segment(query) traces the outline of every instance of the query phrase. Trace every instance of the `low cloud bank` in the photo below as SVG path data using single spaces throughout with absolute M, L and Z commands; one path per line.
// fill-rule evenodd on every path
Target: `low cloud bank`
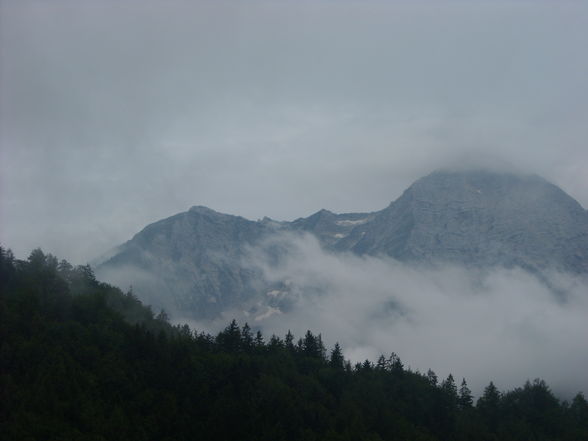
M 544 378 L 560 396 L 568 397 L 580 390 L 588 393 L 588 355 L 586 338 L 588 331 L 588 279 L 555 273 L 547 275 L 551 289 L 534 276 L 519 269 L 470 270 L 454 266 L 426 268 L 403 264 L 388 258 L 360 257 L 352 255 L 335 255 L 325 252 L 313 236 L 281 235 L 250 251 L 248 265 L 261 269 L 269 282 L 282 283 L 288 290 L 284 295 L 289 305 L 287 312 L 269 314 L 253 324 L 261 327 L 266 335 L 273 333 L 283 336 L 288 329 L 301 337 L 307 328 L 321 334 L 330 347 L 338 340 L 351 361 L 374 360 L 382 353 L 388 355 L 394 350 L 407 365 L 423 372 L 431 368 L 442 378 L 451 373 L 460 380 L 465 376 L 474 392 L 479 393 L 492 379 L 502 390 L 520 386 L 528 379 Z M 220 321 L 198 324 L 199 328 L 218 329 Z M 245 320 L 237 311 L 230 311 L 223 319 L 233 315 Z

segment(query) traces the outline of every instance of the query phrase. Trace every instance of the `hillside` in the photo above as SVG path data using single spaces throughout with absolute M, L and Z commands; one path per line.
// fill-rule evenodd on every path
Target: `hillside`
M 193 332 L 186 326 L 169 326 L 163 313 L 156 317 L 131 294 L 97 281 L 88 267 L 74 267 L 36 249 L 26 261 L 16 260 L 9 251 L 0 248 L 0 431 L 5 439 L 48 440 L 226 440 L 429 440 L 580 441 L 588 439 L 588 404 L 580 393 L 570 403 L 560 402 L 541 379 L 502 394 L 491 382 L 475 404 L 465 381 L 457 382 L 450 376 L 440 382 L 432 370 L 425 375 L 406 368 L 396 354 L 352 366 L 345 361 L 338 345 L 327 352 L 321 337 L 309 331 L 296 342 L 293 335 L 268 337 L 232 322 L 216 336 Z

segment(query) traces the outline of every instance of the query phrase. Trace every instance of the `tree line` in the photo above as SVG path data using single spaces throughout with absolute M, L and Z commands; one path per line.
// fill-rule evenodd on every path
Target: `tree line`
M 536 380 L 502 393 L 491 381 L 478 400 L 474 400 L 465 378 L 458 382 L 451 375 L 440 381 L 432 370 L 422 373 L 406 368 L 396 353 L 351 365 L 338 344 L 327 350 L 320 336 L 308 331 L 297 339 L 293 334 L 266 336 L 234 321 L 216 335 L 191 330 L 188 326 L 171 326 L 164 311 L 156 314 L 132 294 L 97 280 L 90 266 L 75 266 L 37 249 L 25 260 L 16 260 L 10 251 L 0 247 L 0 433 L 7 440 L 274 440 L 370 440 L 502 440 L 571 441 L 588 440 L 588 404 L 581 392 L 570 402 L 558 400 L 544 381 Z

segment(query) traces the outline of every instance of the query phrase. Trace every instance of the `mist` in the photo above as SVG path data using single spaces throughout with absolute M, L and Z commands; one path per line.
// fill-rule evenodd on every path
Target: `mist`
M 256 316 L 242 310 L 227 311 L 220 319 L 202 322 L 176 317 L 178 323 L 188 322 L 199 331 L 219 331 L 233 318 L 262 330 L 268 339 L 272 333 L 283 337 L 289 329 L 299 338 L 309 329 L 321 335 L 330 348 L 338 341 L 344 349 L 345 356 L 353 362 L 376 361 L 380 354 L 397 353 L 408 368 L 425 373 L 431 367 L 442 380 L 450 373 L 459 381 L 465 376 L 474 394 L 479 394 L 492 380 L 502 391 L 522 386 L 526 380 L 542 378 L 562 397 L 569 398 L 579 391 L 588 392 L 586 337 L 588 333 L 588 278 L 557 273 L 547 274 L 551 288 L 535 276 L 520 269 L 497 268 L 483 271 L 455 266 L 421 266 L 401 263 L 387 257 L 361 257 L 354 255 L 333 255 L 323 250 L 313 236 L 284 234 L 276 236 L 250 251 L 245 264 L 261 270 L 269 283 L 282 282 L 287 289 L 280 293 L 288 307 L 284 310 L 264 304 Z M 278 261 L 274 258 L 276 248 L 284 251 Z M 275 296 L 276 292 L 268 292 L 266 296 Z
M 437 168 L 465 164 L 490 164 L 546 177 L 588 207 L 588 125 L 588 61 L 584 55 L 588 33 L 588 8 L 583 2 L 513 1 L 488 2 L 434 1 L 247 1 L 143 1 L 1 0 L 0 9 L 0 241 L 21 256 L 37 246 L 79 264 L 89 261 L 127 240 L 147 224 L 198 204 L 253 219 L 267 216 L 284 221 L 325 208 L 337 212 L 373 211 L 387 205 L 415 180 Z

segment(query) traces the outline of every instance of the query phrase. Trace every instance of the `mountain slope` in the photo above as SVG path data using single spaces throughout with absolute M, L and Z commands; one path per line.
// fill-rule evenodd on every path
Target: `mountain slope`
M 588 273 L 588 214 L 578 203 L 559 188 L 536 176 L 521 176 L 477 170 L 456 172 L 438 171 L 418 180 L 386 208 L 378 212 L 337 214 L 324 210 L 291 222 L 277 222 L 268 218 L 255 222 L 236 216 L 221 214 L 205 207 L 197 207 L 150 225 L 116 250 L 115 255 L 97 267 L 97 274 L 118 286 L 132 284 L 146 302 L 174 313 L 195 317 L 213 317 L 232 308 L 257 314 L 265 308 L 274 306 L 271 293 L 280 293 L 281 287 L 263 280 L 262 271 L 247 261 L 250 251 L 265 240 L 281 232 L 313 234 L 326 250 L 334 253 L 351 252 L 360 255 L 389 256 L 401 261 L 431 264 L 449 263 L 481 268 L 496 267 L 519 267 L 537 273 L 547 269 L 576 273 Z M 287 249 L 275 253 L 276 260 Z
M 535 271 L 550 268 L 572 272 L 588 272 L 588 216 L 578 203 L 559 188 L 536 176 L 522 176 L 477 171 L 473 172 L 436 172 L 415 182 L 402 196 L 368 222 L 354 229 L 350 234 L 335 245 L 336 250 L 350 250 L 358 254 L 385 254 L 404 261 L 441 261 L 478 266 L 518 266 Z
M 98 273 L 107 275 L 108 279 L 119 284 L 132 284 L 136 291 L 148 295 L 143 299 L 157 307 L 163 307 L 173 311 L 198 311 L 199 315 L 208 316 L 217 314 L 229 304 L 236 303 L 254 294 L 256 276 L 252 271 L 241 266 L 240 261 L 247 247 L 257 242 L 273 228 L 266 225 L 239 217 L 219 213 L 205 207 L 196 206 L 187 211 L 150 225 L 118 249 L 116 254 L 98 267 Z

